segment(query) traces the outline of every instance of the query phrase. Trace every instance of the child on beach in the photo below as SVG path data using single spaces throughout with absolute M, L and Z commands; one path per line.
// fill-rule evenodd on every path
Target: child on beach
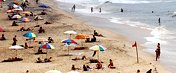
M 115 68 L 111 59 L 110 58 L 108 68 L 115 69 L 116 67 Z
M 13 39 L 13 43 L 12 46 L 16 45 L 17 41 L 16 36 L 16 34 Z

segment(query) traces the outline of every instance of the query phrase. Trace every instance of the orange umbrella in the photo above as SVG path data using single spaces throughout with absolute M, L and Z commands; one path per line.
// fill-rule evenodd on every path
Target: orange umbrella
M 84 39 L 89 38 L 89 36 L 85 34 L 81 34 L 83 33 L 79 34 L 74 38 L 77 39 Z

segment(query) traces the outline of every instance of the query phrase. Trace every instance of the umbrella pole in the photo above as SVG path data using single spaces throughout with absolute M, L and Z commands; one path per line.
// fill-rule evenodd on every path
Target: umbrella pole
M 16 51 L 16 58 L 17 56 L 17 49 Z
M 46 51 L 46 57 L 47 59 L 48 52 L 47 48 Z
M 68 47 L 68 56 L 69 54 L 69 45 Z
M 99 50 L 97 55 L 98 61 L 99 59 Z

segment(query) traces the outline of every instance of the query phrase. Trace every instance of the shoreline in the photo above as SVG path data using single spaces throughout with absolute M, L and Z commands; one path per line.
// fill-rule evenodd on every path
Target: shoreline
M 106 53 L 101 53 L 100 58 L 106 63 L 103 63 L 104 66 L 108 65 L 108 62 L 109 58 L 113 59 L 114 63 L 117 68 L 118 69 L 110 69 L 106 67 L 104 70 L 98 70 L 88 71 L 91 73 L 100 73 L 98 72 L 105 73 L 109 72 L 114 73 L 118 73 L 116 72 L 123 73 L 136 72 L 137 69 L 140 69 L 142 73 L 143 73 L 150 69 L 150 68 L 154 69 L 153 65 L 155 65 L 156 66 L 159 73 L 171 73 L 165 69 L 159 62 L 153 61 L 155 57 L 150 54 L 146 53 L 144 53 L 141 48 L 139 51 L 140 57 L 140 63 L 136 65 L 136 59 L 135 50 L 130 46 L 134 43 L 130 43 L 127 39 L 128 38 L 118 34 L 115 34 L 111 31 L 106 30 L 99 28 L 93 27 L 87 24 L 87 22 L 81 21 L 81 19 L 58 8 L 54 0 L 48 1 L 50 0 L 44 0 L 43 3 L 47 4 L 52 7 L 51 12 L 52 10 L 51 15 L 52 15 L 56 16 L 56 20 L 53 24 L 49 25 L 42 25 L 46 30 L 47 28 L 47 33 L 45 34 L 41 34 L 39 35 L 43 37 L 52 36 L 54 40 L 55 40 L 57 41 L 53 44 L 58 48 L 54 51 L 50 51 L 50 56 L 54 57 L 54 63 L 40 64 L 33 63 L 38 56 L 33 56 L 32 53 L 35 49 L 29 50 L 31 49 L 27 49 L 23 52 L 19 50 L 19 56 L 24 56 L 25 60 L 21 62 L 9 63 L 4 63 L 0 64 L 0 68 L 5 68 L 1 70 L 5 72 L 7 68 L 14 68 L 14 70 L 9 69 L 10 72 L 24 73 L 27 69 L 29 69 L 29 73 L 43 73 L 49 70 L 54 69 L 60 70 L 64 73 L 70 71 L 71 65 L 74 64 L 79 67 L 82 67 L 82 63 L 83 64 L 87 63 L 87 61 L 78 61 L 76 62 L 69 59 L 73 58 L 78 56 L 68 57 L 59 57 L 59 55 L 63 54 L 66 52 L 65 47 L 59 46 L 63 43 L 58 43 L 60 42 L 56 40 L 59 40 L 66 38 L 68 36 L 63 34 L 64 31 L 73 29 L 80 33 L 86 33 L 90 35 L 93 33 L 93 29 L 95 29 L 100 33 L 106 36 L 105 38 L 100 37 L 96 37 L 101 41 L 97 43 L 85 44 L 85 46 L 89 46 L 89 47 L 95 44 L 101 44 L 105 45 L 108 49 L 104 52 Z M 13 53 L 13 52 L 5 50 L 3 50 L 5 48 L 6 50 L 11 42 L 11 39 L 8 39 L 6 45 L 2 45 L 4 46 L 4 48 L 0 48 L 0 52 L 4 52 L 5 51 L 5 53 L 1 53 L 0 59 L 5 59 L 9 57 L 14 54 Z M 25 33 L 17 33 L 13 31 L 11 32 L 2 32 L 9 36 L 7 36 L 7 38 L 11 38 L 14 34 L 18 34 L 19 35 Z M 85 56 L 91 56 L 89 55 L 93 53 L 89 51 L 88 51 L 83 51 Z M 15 30 L 14 27 L 10 27 L 10 29 L 9 29 L 9 25 L 6 25 L 9 30 Z M 19 68 L 15 68 L 16 65 L 22 67 L 23 67 L 23 69 Z M 10 52 L 12 53 L 9 56 L 5 56 L 5 55 Z M 96 64 L 88 64 L 92 67 L 96 66 L 94 65 Z M 32 22 L 28 24 L 34 24 L 37 22 Z M 80 71 L 78 72 L 85 73 L 87 73 L 86 72 L 78 70 Z M 39 25 L 40 24 L 44 21 L 39 21 Z M 22 38 L 22 36 L 19 36 L 18 39 Z M 20 44 L 21 44 L 25 41 L 21 41 Z M 77 51 L 72 50 L 72 51 L 77 53 Z M 43 58 L 46 55 L 42 55 Z M 10 67 L 7 67 L 7 65 L 10 65 Z M 1 45 L 3 42 L 0 41 Z M 9 22 L 6 24 L 11 24 Z M 64 63 L 67 61 L 69 63 Z M 51 34 L 51 33 L 55 33 L 56 34 Z M 126 45 L 124 48 L 124 44 Z M 5 73 L 9 73 L 8 71 Z M 37 30 L 33 31 L 36 32 L 36 31 Z M 5 14 L 4 17 L 6 16 Z M 147 62 L 150 61 L 152 62 Z

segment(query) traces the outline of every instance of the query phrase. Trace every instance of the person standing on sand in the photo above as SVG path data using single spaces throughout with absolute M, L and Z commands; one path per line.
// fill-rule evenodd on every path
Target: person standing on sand
M 93 11 L 93 7 L 91 7 L 91 14 Z
M 121 7 L 121 11 L 123 14 L 123 9 Z
M 161 54 L 160 49 L 160 43 L 157 44 L 157 49 L 155 50 L 156 54 L 156 62 L 157 60 L 158 59 L 160 58 L 160 52 Z
M 158 20 L 159 25 L 160 27 L 161 20 L 160 22 L 160 17 Z
M 72 12 L 75 12 L 76 7 L 75 3 L 72 8 Z
M 138 68 L 137 73 L 140 73 L 140 70 Z
M 101 13 L 101 8 L 99 8 L 99 13 Z
M 16 38 L 16 34 L 13 39 L 13 43 L 12 46 L 16 45 L 17 39 Z

